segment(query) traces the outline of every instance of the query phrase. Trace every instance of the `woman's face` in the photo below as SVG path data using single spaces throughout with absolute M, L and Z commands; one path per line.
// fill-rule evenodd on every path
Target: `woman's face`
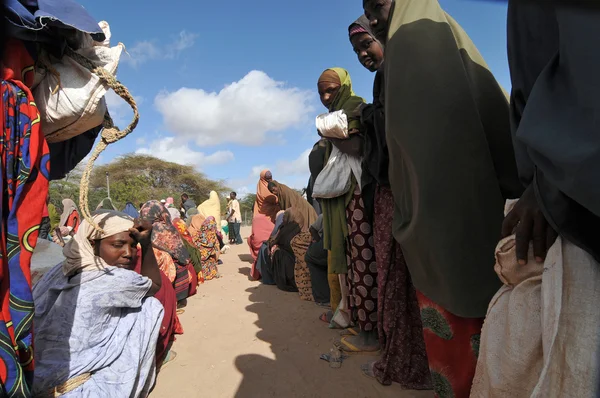
M 137 261 L 137 243 L 133 238 L 128 231 L 125 231 L 97 241 L 93 241 L 92 244 L 95 249 L 96 255 L 100 257 L 109 265 L 132 270 L 134 269 Z
M 369 19 L 373 32 L 378 40 L 382 43 L 386 44 L 389 22 L 389 18 L 392 4 L 392 0 L 363 0 L 364 15 Z
M 341 86 L 339 84 L 327 82 L 318 84 L 318 90 L 321 101 L 324 106 L 329 109 L 335 98 Z
M 357 54 L 359 62 L 367 69 L 372 72 L 376 72 L 381 65 L 384 59 L 384 54 L 382 46 L 368 33 L 360 33 L 352 36 L 351 41 L 354 51 Z

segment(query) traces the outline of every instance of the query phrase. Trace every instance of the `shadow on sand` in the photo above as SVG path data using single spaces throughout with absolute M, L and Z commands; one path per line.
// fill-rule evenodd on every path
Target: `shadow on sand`
M 240 398 L 269 397 L 384 397 L 431 397 L 431 393 L 423 392 L 404 391 L 398 386 L 384 387 L 377 382 L 364 376 L 360 370 L 360 365 L 377 358 L 366 356 L 357 356 L 346 359 L 341 369 L 332 369 L 327 362 L 319 359 L 320 355 L 329 351 L 334 341 L 339 340 L 339 330 L 332 330 L 317 317 L 324 311 L 313 303 L 301 301 L 297 294 L 280 291 L 274 286 L 260 285 L 249 289 L 251 304 L 246 307 L 247 311 L 258 314 L 256 325 L 260 328 L 257 338 L 270 344 L 274 359 L 255 354 L 241 355 L 236 358 L 235 363 L 243 378 L 235 397 Z

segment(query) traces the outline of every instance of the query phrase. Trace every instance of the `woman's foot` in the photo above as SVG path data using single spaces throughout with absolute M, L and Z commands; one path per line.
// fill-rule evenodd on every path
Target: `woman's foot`
M 322 321 L 329 324 L 334 315 L 332 311 L 328 311 L 324 313 L 318 318 Z
M 364 375 L 370 378 L 371 378 L 375 379 L 374 368 L 376 361 L 372 361 L 372 362 L 365 364 L 361 365 L 361 370 Z
M 177 309 L 181 309 L 186 307 L 187 305 L 187 299 L 183 299 L 179 301 L 178 301 L 177 305 Z
M 329 308 L 331 307 L 330 302 L 323 303 L 319 302 L 315 302 L 317 306 L 324 308 Z

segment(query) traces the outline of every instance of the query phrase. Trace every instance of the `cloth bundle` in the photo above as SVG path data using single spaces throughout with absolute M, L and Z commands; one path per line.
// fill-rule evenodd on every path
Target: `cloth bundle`
M 90 71 L 90 66 L 103 68 L 112 76 L 116 75 L 117 69 L 124 46 L 120 43 L 114 47 L 110 47 L 110 28 L 107 22 L 103 21 L 99 24 L 103 31 L 105 38 L 104 42 L 95 42 L 89 34 L 80 33 L 80 47 L 74 52 L 90 61 L 91 65 L 83 65 L 76 59 L 68 54 L 64 54 L 61 59 L 57 59 L 46 53 L 40 55 L 39 69 L 42 77 L 38 85 L 34 88 L 33 93 L 40 112 L 42 127 L 48 143 L 64 141 L 83 133 L 102 124 L 107 112 L 106 102 L 104 97 L 108 88 L 98 75 Z
M 348 130 L 348 119 L 346 113 L 342 110 L 318 115 L 316 118 L 316 125 L 317 129 L 322 136 L 328 138 L 346 139 L 349 135 Z

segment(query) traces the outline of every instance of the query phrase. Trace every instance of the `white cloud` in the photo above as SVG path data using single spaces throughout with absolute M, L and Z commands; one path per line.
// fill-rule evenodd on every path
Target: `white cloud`
M 184 31 L 183 30 L 171 42 L 163 46 L 160 45 L 153 41 L 147 41 L 147 40 L 138 42 L 129 49 L 127 49 L 127 55 L 121 59 L 136 69 L 140 65 L 152 60 L 171 59 L 176 58 L 180 53 L 194 45 L 198 35 Z
M 167 129 L 180 137 L 194 140 L 200 146 L 204 146 L 231 143 L 253 146 L 264 144 L 273 134 L 303 124 L 314 110 L 310 103 L 314 94 L 310 91 L 287 86 L 282 82 L 275 81 L 264 72 L 255 70 L 250 72 L 239 81 L 229 84 L 219 92 L 207 92 L 201 89 L 182 88 L 174 92 L 162 92 L 155 97 L 155 106 L 162 115 Z
M 145 144 L 146 142 L 146 138 L 142 137 L 136 139 L 136 145 L 140 146 Z
M 173 137 L 167 137 L 151 142 L 148 147 L 141 148 L 136 151 L 137 154 L 143 154 L 155 156 L 161 159 L 183 165 L 191 165 L 201 170 L 204 166 L 211 165 L 220 165 L 234 160 L 234 154 L 230 151 L 218 151 L 208 155 L 202 152 L 195 151 L 189 148 L 185 143 L 178 141 Z
M 278 174 L 286 176 L 306 176 L 307 179 L 309 172 L 308 158 L 312 148 L 310 148 L 300 154 L 296 159 L 291 161 L 281 160 L 276 163 L 275 169 Z

